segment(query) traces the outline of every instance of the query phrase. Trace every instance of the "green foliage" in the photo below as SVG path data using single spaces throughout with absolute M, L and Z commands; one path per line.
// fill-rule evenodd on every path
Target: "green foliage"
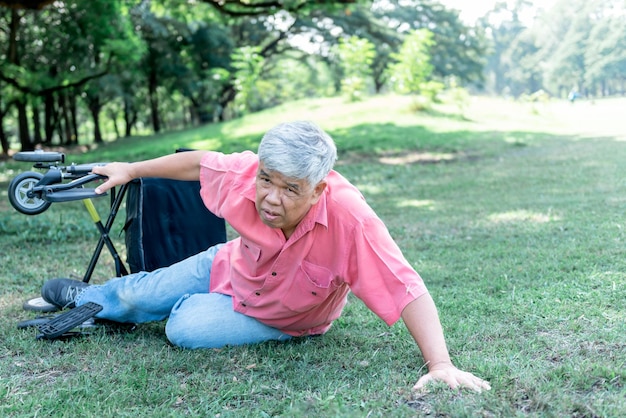
M 235 49 L 231 57 L 233 59 L 231 64 L 234 69 L 233 76 L 234 78 L 233 83 L 238 93 L 234 103 L 237 114 L 242 115 L 246 113 L 251 107 L 251 101 L 255 85 L 258 80 L 264 65 L 264 59 L 260 54 L 261 48 L 254 46 L 246 46 Z
M 431 62 L 430 49 L 434 44 L 433 33 L 427 29 L 420 29 L 412 32 L 406 37 L 403 44 L 398 53 L 391 55 L 397 61 L 389 67 L 389 71 L 391 75 L 390 78 L 396 91 L 403 94 L 419 95 L 422 97 L 416 103 L 416 109 L 429 108 L 431 103 L 435 101 L 436 96 L 443 90 L 444 84 L 430 79 L 433 69 Z
M 352 101 L 356 101 L 362 99 L 363 94 L 367 91 L 368 81 L 371 80 L 372 71 L 371 66 L 376 56 L 375 46 L 369 41 L 355 36 L 347 38 L 341 38 L 337 49 L 343 73 L 341 84 L 341 91 L 345 95 Z
M 435 41 L 431 53 L 434 74 L 439 78 L 455 76 L 464 83 L 471 81 L 481 82 L 486 44 L 482 31 L 464 24 L 460 19 L 458 12 L 446 8 L 435 2 L 415 0 L 388 0 L 371 2 L 359 2 L 352 8 L 327 15 L 327 20 L 300 18 L 297 27 L 304 27 L 306 35 L 311 33 L 315 40 L 321 40 L 331 45 L 337 45 L 337 34 L 341 29 L 342 37 L 356 36 L 362 39 L 366 39 L 374 45 L 376 54 L 371 66 L 375 93 L 387 91 L 389 74 L 385 71 L 391 61 L 390 54 L 398 51 L 406 35 L 412 30 L 427 28 L 433 32 Z M 321 43 L 319 50 L 322 57 L 326 57 L 326 45 Z M 339 91 L 341 77 L 338 76 L 336 83 Z
M 456 73 L 465 81 L 477 73 L 468 55 L 479 53 L 472 34 L 460 22 L 456 14 L 435 5 L 412 1 L 390 1 L 384 13 L 370 2 L 337 1 L 327 2 L 281 1 L 276 7 L 262 2 L 193 2 L 173 0 L 122 2 L 73 0 L 68 2 L 54 2 L 39 11 L 19 11 L 15 46 L 20 55 L 17 63 L 2 63 L 1 74 L 16 83 L 1 85 L 4 104 L 1 121 L 14 148 L 19 123 L 25 133 L 43 134 L 43 146 L 61 145 L 67 137 L 77 139 L 83 145 L 99 140 L 97 125 L 102 125 L 101 135 L 105 141 L 136 134 L 209 122 L 278 104 L 287 99 L 335 94 L 343 87 L 343 92 L 354 100 L 367 91 L 385 91 L 387 65 L 390 54 L 398 49 L 406 28 L 433 27 L 438 41 L 446 45 L 445 60 L 435 61 L 437 74 Z M 253 87 L 223 74 L 234 71 L 230 61 L 235 47 L 259 46 L 266 63 Z M 368 42 L 361 56 L 351 56 L 349 60 L 362 59 L 369 64 L 369 69 L 339 68 L 339 61 L 332 61 L 329 52 L 338 41 L 337 30 Z M 310 38 L 319 46 L 314 53 L 294 53 L 299 34 Z M 0 31 L 0 55 L 9 51 L 9 31 Z M 26 102 L 22 117 L 18 117 L 13 97 Z M 1 26 L 11 28 L 10 13 L 0 14 Z M 24 135 L 22 146 L 33 146 L 32 139 Z M 465 38 L 461 49 L 451 39 Z M 284 74 L 290 66 L 299 76 Z M 344 69 L 350 74 L 344 77 L 338 76 Z M 52 93 L 37 93 L 52 88 Z
M 478 84 L 482 82 L 488 43 L 483 32 L 480 28 L 469 25 L 460 19 L 458 11 L 441 6 L 438 2 L 419 0 L 388 0 L 374 2 L 372 10 L 375 20 L 388 30 L 383 32 L 372 24 L 363 30 L 368 33 L 373 33 L 376 40 L 376 45 L 389 45 L 388 53 L 397 52 L 405 36 L 413 31 L 426 28 L 432 32 L 434 42 L 429 51 L 433 68 L 433 75 L 442 79 L 455 76 L 464 84 L 471 82 Z
M 263 78 L 271 83 L 272 90 L 267 93 L 270 98 L 269 104 L 274 105 L 282 103 L 305 98 L 325 97 L 334 95 L 333 83 L 329 68 L 326 64 L 310 56 L 303 56 L 299 54 L 294 54 L 271 59 L 268 65 L 268 71 L 264 73 Z
M 589 42 L 594 47 L 585 49 L 584 58 L 586 71 L 585 74 L 585 84 L 594 85 L 606 83 L 606 79 L 615 80 L 619 80 L 626 72 L 626 28 L 623 24 L 623 17 L 616 13 L 615 15 L 611 14 L 595 24 L 591 30 Z
M 429 79 L 433 68 L 430 62 L 430 57 L 429 50 L 433 43 L 433 39 L 432 32 L 426 29 L 412 31 L 405 39 L 399 52 L 392 55 L 392 58 L 397 62 L 390 66 L 391 77 L 396 91 L 403 94 L 417 94 L 421 92 L 424 83 Z
M 493 83 L 489 86 L 492 92 L 518 95 L 529 94 L 542 89 L 557 97 L 565 98 L 573 88 L 584 96 L 603 96 L 623 93 L 623 71 L 626 67 L 626 34 L 623 23 L 623 17 L 626 12 L 626 3 L 619 1 L 558 0 L 551 8 L 541 10 L 533 22 L 525 22 L 520 17 L 528 12 L 526 2 L 501 2 L 483 19 L 482 26 L 490 32 L 493 50 L 488 67 Z

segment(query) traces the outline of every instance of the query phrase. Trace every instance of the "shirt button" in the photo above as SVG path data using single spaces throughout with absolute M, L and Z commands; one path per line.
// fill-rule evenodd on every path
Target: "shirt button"
M 278 274 L 276 272 L 272 272 L 271 274 L 272 276 L 276 276 Z
M 254 293 L 258 296 L 260 296 L 261 293 L 260 292 L 256 292 Z
M 246 304 L 242 302 L 241 305 L 244 307 L 246 307 Z
M 311 292 L 314 297 L 315 295 L 316 297 L 317 293 L 313 291 L 314 292 Z

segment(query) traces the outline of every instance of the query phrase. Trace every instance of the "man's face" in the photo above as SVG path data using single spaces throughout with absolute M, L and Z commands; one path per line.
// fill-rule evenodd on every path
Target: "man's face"
M 314 187 L 310 186 L 306 180 L 287 177 L 278 172 L 267 170 L 261 161 L 256 178 L 256 208 L 263 223 L 273 228 L 281 228 L 287 240 L 313 205 L 317 203 L 326 185 L 323 180 Z

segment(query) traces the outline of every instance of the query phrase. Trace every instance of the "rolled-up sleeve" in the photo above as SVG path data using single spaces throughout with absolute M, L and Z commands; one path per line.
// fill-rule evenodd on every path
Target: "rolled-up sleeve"
M 410 265 L 380 219 L 376 217 L 371 217 L 363 221 L 361 227 L 355 229 L 349 264 L 353 270 L 348 276 L 352 278 L 349 284 L 351 290 L 371 310 L 390 326 L 400 318 L 403 309 L 411 302 L 428 292 L 423 280 L 419 275 Z
M 235 191 L 241 192 L 244 188 L 249 188 L 251 184 L 242 184 L 241 179 L 247 179 L 254 174 L 258 166 L 258 159 L 256 155 L 248 150 L 242 153 L 224 154 L 217 152 L 207 152 L 201 160 L 201 166 L 200 177 L 201 189 L 200 194 L 205 205 L 214 214 L 221 217 L 225 217 L 224 210 L 228 205 L 229 194 Z

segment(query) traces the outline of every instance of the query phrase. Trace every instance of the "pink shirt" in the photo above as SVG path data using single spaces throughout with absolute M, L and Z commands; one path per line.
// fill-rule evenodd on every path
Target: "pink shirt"
M 346 302 L 347 294 L 351 291 L 390 326 L 397 321 L 406 305 L 427 292 L 424 282 L 406 260 L 379 218 L 367 204 L 359 191 L 337 172 L 332 171 L 326 179 L 328 184 L 322 197 L 309 211 L 287 241 L 281 230 L 268 227 L 261 220 L 255 208 L 255 187 L 258 159 L 254 153 L 248 151 L 238 154 L 206 153 L 201 163 L 201 196 L 208 209 L 226 220 L 240 236 L 226 244 L 217 254 L 212 265 L 210 291 L 233 296 L 234 310 L 255 318 L 261 322 L 294 336 L 321 334 L 329 329 L 333 320 L 339 317 Z

